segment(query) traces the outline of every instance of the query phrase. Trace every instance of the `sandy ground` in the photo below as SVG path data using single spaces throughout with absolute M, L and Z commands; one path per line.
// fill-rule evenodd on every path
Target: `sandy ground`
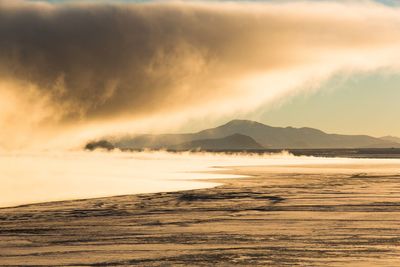
M 55 202 L 0 209 L 0 265 L 102 266 L 125 265 L 148 266 L 315 266 L 400 266 L 400 174 L 363 173 L 357 169 L 355 173 L 304 173 L 291 171 L 269 173 L 266 168 L 235 168 L 231 173 L 253 175 L 249 178 L 224 180 L 225 184 L 215 188 L 176 192 L 135 195 L 86 200 Z

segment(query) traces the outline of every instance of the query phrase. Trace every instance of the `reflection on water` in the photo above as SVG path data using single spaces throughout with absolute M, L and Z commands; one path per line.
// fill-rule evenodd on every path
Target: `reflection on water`
M 144 152 L 130 153 L 114 152 L 110 153 L 102 152 L 64 152 L 60 153 L 0 153 L 0 207 L 50 201 L 87 198 L 140 193 L 162 192 L 210 187 L 218 184 L 193 180 L 196 179 L 219 178 L 232 178 L 238 176 L 209 173 L 213 166 L 262 166 L 272 171 L 289 172 L 304 170 L 311 170 L 319 172 L 325 170 L 332 170 L 340 168 L 342 172 L 345 165 L 348 170 L 360 171 L 364 168 L 375 168 L 381 172 L 387 169 L 391 171 L 399 170 L 400 160 L 390 159 L 355 159 L 296 157 L 286 153 L 269 155 L 234 155 L 203 153 L 190 153 Z

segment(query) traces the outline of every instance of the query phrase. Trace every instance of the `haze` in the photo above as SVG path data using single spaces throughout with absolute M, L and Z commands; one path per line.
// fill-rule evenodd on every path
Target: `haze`
M 399 65 L 400 19 L 398 8 L 371 1 L 219 2 L 154 2 L 138 3 L 94 2 L 80 3 L 75 2 L 57 3 L 0 0 L 0 91 L 2 95 L 0 102 L 0 142 L 3 149 L 49 148 L 79 146 L 88 139 L 105 135 L 139 131 L 170 131 L 187 127 L 189 121 L 217 122 L 222 119 L 240 117 L 260 109 L 267 110 L 273 105 L 302 92 L 310 92 L 320 89 L 321 83 L 336 74 L 351 76 L 358 73 L 385 72 L 397 74 Z
M 357 173 L 364 172 L 384 174 L 396 173 L 400 167 L 400 160 L 322 158 L 310 157 L 296 157 L 287 153 L 264 155 L 239 154 L 185 153 L 149 152 L 127 153 L 116 152 L 110 153 L 101 152 L 25 153 L 0 153 L 0 174 L 1 178 L 0 199 L 0 207 L 5 207 L 43 202 L 91 198 L 144 193 L 164 192 L 204 188 L 220 185 L 215 181 L 199 181 L 206 179 L 238 178 L 243 176 L 223 174 L 241 166 L 252 167 L 262 166 L 272 173 Z M 212 166 L 226 167 L 223 169 L 216 169 Z

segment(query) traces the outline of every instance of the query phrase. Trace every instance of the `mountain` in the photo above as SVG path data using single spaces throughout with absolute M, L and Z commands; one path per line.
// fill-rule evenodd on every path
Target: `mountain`
M 352 148 L 389 147 L 400 146 L 398 143 L 385 141 L 380 139 L 365 135 L 350 135 L 328 134 L 320 130 L 306 127 L 299 128 L 287 127 L 273 127 L 253 121 L 245 120 L 234 120 L 213 129 L 207 129 L 196 134 L 201 137 L 208 136 L 220 137 L 235 133 L 238 133 L 250 136 L 261 145 L 267 148 Z
M 193 150 L 197 149 L 202 150 L 259 150 L 265 148 L 259 144 L 252 138 L 248 136 L 240 134 L 234 134 L 223 138 L 207 139 L 196 140 L 169 147 L 172 149 L 179 150 Z
M 400 139 L 399 137 L 391 136 L 386 136 L 379 138 L 383 140 L 385 141 L 394 142 L 400 143 Z
M 213 146 L 217 146 L 216 142 L 221 142 L 221 147 L 225 146 L 228 142 L 223 138 L 238 134 L 252 138 L 256 143 L 265 148 L 280 149 L 297 149 L 334 148 L 381 148 L 400 147 L 400 143 L 381 139 L 365 135 L 351 135 L 329 134 L 319 130 L 305 127 L 301 128 L 285 127 L 273 127 L 258 122 L 246 120 L 233 120 L 223 125 L 195 133 L 182 134 L 140 135 L 133 137 L 127 137 L 119 139 L 114 142 L 115 146 L 122 149 L 141 149 L 145 148 L 156 149 L 164 148 L 169 149 L 175 149 L 180 146 L 183 147 L 187 146 L 191 148 L 198 144 L 207 145 L 213 143 Z M 213 138 L 218 140 L 211 141 Z

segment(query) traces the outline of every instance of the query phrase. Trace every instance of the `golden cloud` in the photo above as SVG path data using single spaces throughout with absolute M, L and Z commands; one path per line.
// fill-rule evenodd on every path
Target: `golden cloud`
M 398 9 L 367 2 L 325 2 L 263 3 L 153 2 L 149 3 L 53 4 L 39 2 L 11 1 L 0 0 L 0 91 L 2 95 L 0 111 L 1 143 L 11 146 L 23 146 L 37 139 L 39 143 L 66 132 L 85 138 L 93 134 L 103 134 L 121 129 L 130 129 L 145 121 L 160 125 L 168 119 L 176 122 L 196 116 L 213 116 L 250 110 L 264 103 L 316 84 L 337 72 L 373 71 L 382 68 L 389 68 L 397 71 L 400 54 L 400 14 Z

